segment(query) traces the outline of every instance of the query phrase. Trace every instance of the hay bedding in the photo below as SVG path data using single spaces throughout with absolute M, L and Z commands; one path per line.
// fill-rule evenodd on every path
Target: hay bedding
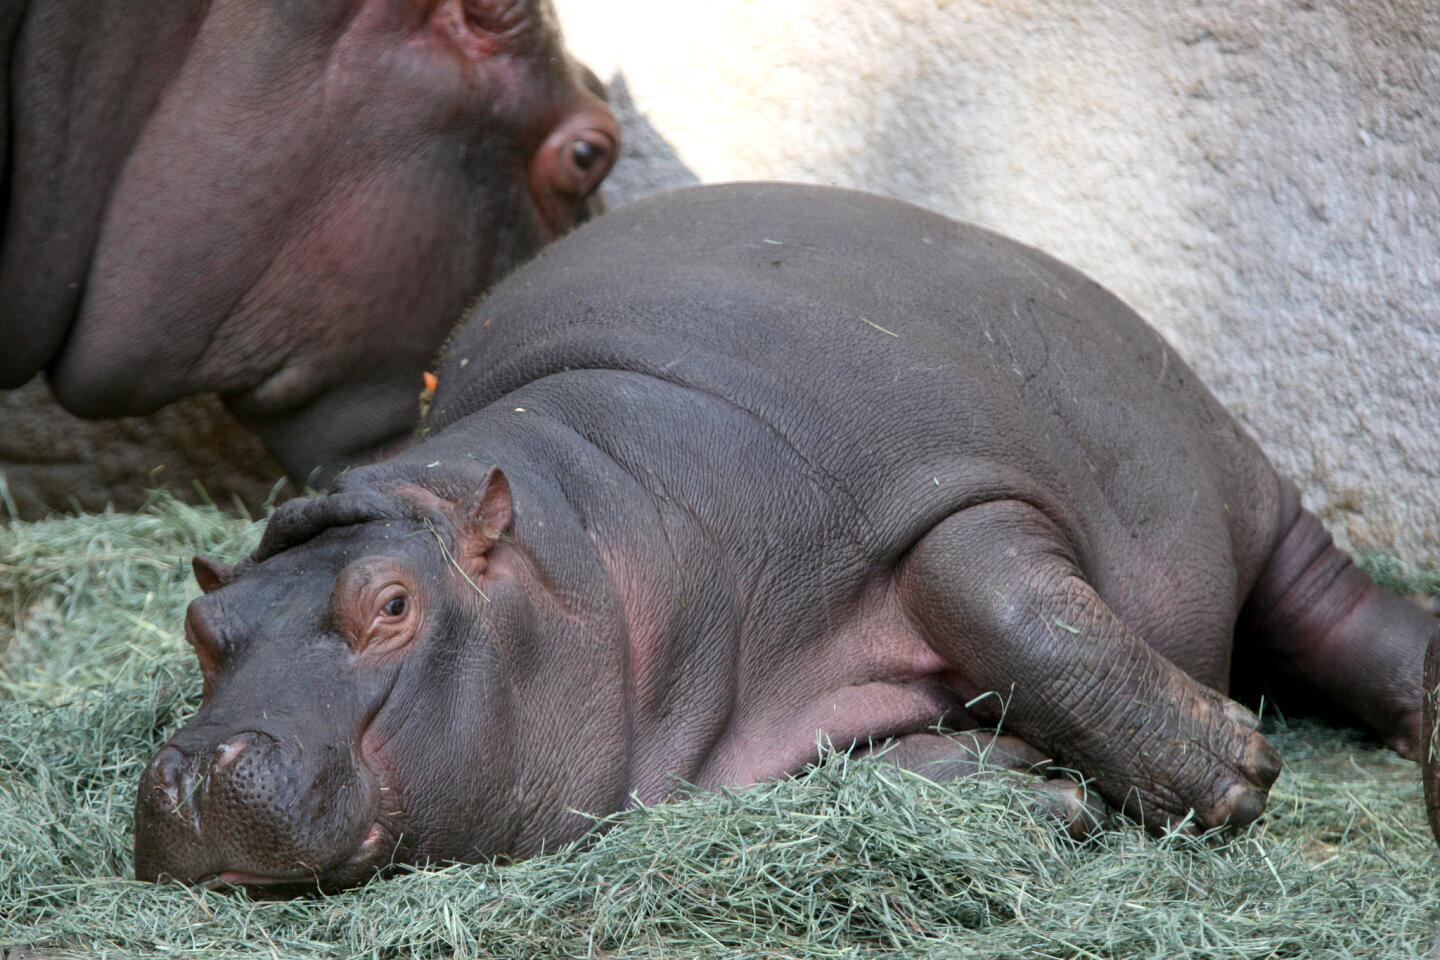
M 1430 955 L 1440 901 L 1440 876 L 1423 818 L 1417 769 L 1350 733 L 1270 721 L 1269 731 L 1288 762 L 1265 818 L 1245 834 L 1228 838 L 1155 840 L 1123 822 L 1078 845 L 1031 816 L 1021 794 L 1005 782 L 930 783 L 906 773 L 834 758 L 799 780 L 626 813 L 580 844 L 510 868 L 479 866 L 410 873 L 332 898 L 283 903 L 129 881 L 132 795 L 143 762 L 197 705 L 198 679 L 180 635 L 181 611 L 192 594 L 187 559 L 196 551 L 235 559 L 258 537 L 258 526 L 161 499 L 139 514 L 70 518 L 0 527 L 0 946 L 30 945 L 25 956 L 346 957 L 1200 957 L 1417 957 Z M 1414 578 L 1391 563 L 1387 575 Z

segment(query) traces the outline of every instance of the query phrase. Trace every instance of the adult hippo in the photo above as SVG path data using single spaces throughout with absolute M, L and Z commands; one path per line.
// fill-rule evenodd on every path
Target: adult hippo
M 596 80 L 567 55 L 548 0 L 228 0 L 156 6 L 149 0 L 0 0 L 0 41 L 7 52 L 0 74 L 0 223 L 0 387 L 19 387 L 44 368 L 61 405 L 88 418 L 146 414 L 191 393 L 218 393 L 296 479 L 368 459 L 406 437 L 415 425 L 421 376 L 466 305 L 492 281 L 580 220 L 615 156 L 620 135 Z
M 1357 571 L 1246 435 L 1152 328 L 1096 283 L 1031 248 L 898 202 L 836 189 L 736 184 L 683 191 L 630 206 L 574 233 L 492 291 L 452 343 L 425 442 L 393 460 L 346 474 L 333 494 L 282 506 L 255 553 L 235 569 L 196 559 L 202 589 L 185 622 L 205 678 L 202 709 L 150 763 L 137 792 L 136 875 L 223 884 L 344 887 L 391 863 L 524 857 L 585 831 L 591 815 L 665 798 L 680 781 L 708 788 L 786 776 L 815 758 L 817 735 L 843 749 L 894 740 L 900 761 L 968 770 L 965 749 L 930 732 L 939 721 L 961 729 L 1005 723 L 991 759 L 1023 766 L 1048 756 L 1092 778 L 1102 797 L 1152 826 L 1244 824 L 1260 815 L 1280 760 L 1230 691 L 1267 689 L 1293 707 L 1335 713 L 1413 757 L 1418 747 L 1422 659 L 1433 620 Z

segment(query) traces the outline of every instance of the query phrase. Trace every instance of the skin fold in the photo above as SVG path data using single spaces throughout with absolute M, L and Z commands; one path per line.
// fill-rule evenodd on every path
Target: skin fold
M 388 864 L 525 857 L 581 834 L 593 815 L 668 798 L 681 782 L 712 789 L 790 775 L 815 758 L 817 739 L 943 776 L 970 775 L 981 763 L 1036 773 L 1036 797 L 1075 833 L 1089 828 L 1099 805 L 1120 808 L 1155 830 L 1246 824 L 1260 815 L 1281 763 L 1245 701 L 1273 695 L 1288 713 L 1323 712 L 1372 732 L 1409 757 L 1419 756 L 1422 658 L 1436 622 L 1414 604 L 1375 586 L 1339 551 L 1257 447 L 1149 325 L 1096 283 L 1034 249 L 892 200 L 820 187 L 741 184 L 679 191 L 613 212 L 550 248 L 481 301 L 450 346 L 422 443 L 392 460 L 346 474 L 332 495 L 282 506 L 255 554 L 233 569 L 197 559 L 201 596 L 186 619 L 205 679 L 205 705 L 152 762 L 136 794 L 136 876 L 289 890 L 347 887 Z M 1057 764 L 1090 777 L 1090 793 L 1048 774 Z M 957 743 L 933 735 L 940 722 L 972 736 Z
M 586 216 L 619 147 L 619 132 L 593 76 L 565 53 L 552 9 L 546 0 L 230 0 L 166 5 L 161 15 L 148 0 L 0 0 L 0 39 L 7 44 L 0 283 L 0 387 L 19 387 L 43 369 L 62 406 L 91 418 L 142 415 L 190 394 L 218 393 L 296 480 L 320 479 L 405 444 L 416 421 L 421 377 L 462 312 L 489 284 Z

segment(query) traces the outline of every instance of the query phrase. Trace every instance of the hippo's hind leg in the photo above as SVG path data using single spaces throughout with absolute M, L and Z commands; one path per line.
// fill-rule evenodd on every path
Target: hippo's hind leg
M 1088 777 L 1105 799 L 1158 830 L 1173 826 L 1192 811 L 1199 827 L 1251 822 L 1263 809 L 1267 792 L 1279 770 L 1279 757 L 1259 733 L 1255 714 L 1191 678 L 1132 633 L 1088 583 L 1059 528 L 1037 507 L 1018 501 L 998 501 L 964 509 L 930 530 L 904 560 L 898 584 L 907 610 L 933 646 L 952 666 L 961 693 L 968 696 L 995 690 L 1000 696 L 978 700 L 970 709 L 984 720 L 1003 720 L 1004 728 Z
M 1373 731 L 1400 754 L 1418 760 L 1423 662 L 1428 643 L 1437 628 L 1436 620 L 1416 604 L 1378 586 L 1338 548 L 1316 518 L 1300 507 L 1294 488 L 1287 485 L 1284 495 L 1291 521 L 1266 562 L 1242 610 L 1236 633 L 1233 686 L 1268 693 L 1282 710 L 1336 717 Z

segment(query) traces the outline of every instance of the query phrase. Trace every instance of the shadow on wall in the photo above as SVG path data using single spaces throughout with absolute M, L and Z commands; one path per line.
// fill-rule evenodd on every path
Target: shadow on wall
M 620 158 L 602 188 L 609 207 L 619 206 L 649 195 L 699 184 L 701 180 L 680 158 L 676 147 L 661 134 L 636 104 L 623 71 L 617 71 L 607 83 L 612 108 L 621 126 L 623 139 Z

